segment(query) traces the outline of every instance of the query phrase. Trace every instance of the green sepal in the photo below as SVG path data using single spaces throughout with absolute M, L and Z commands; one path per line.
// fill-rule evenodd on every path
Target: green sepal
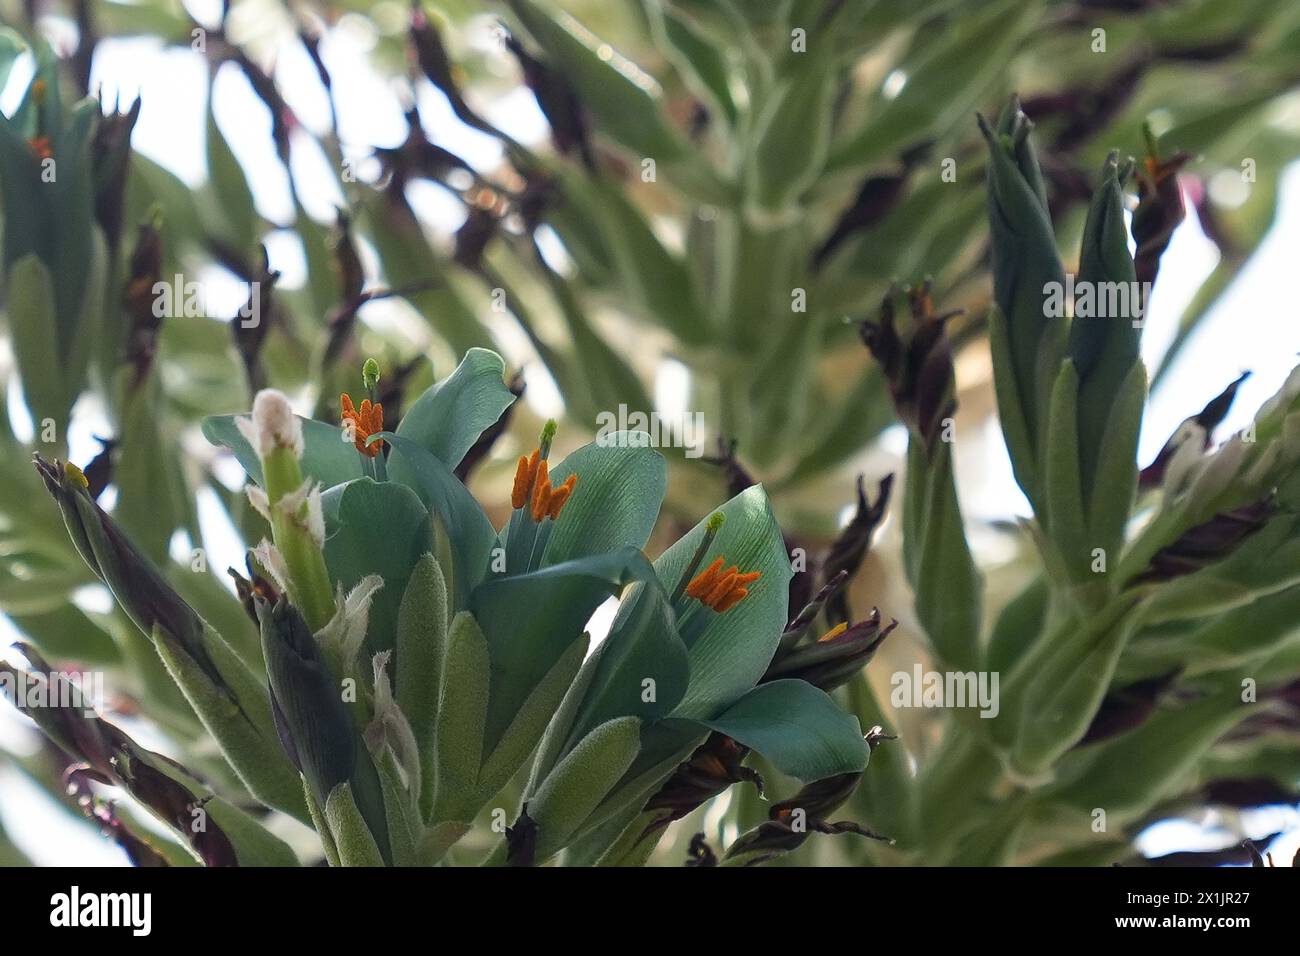
M 432 813 L 435 775 L 434 763 L 435 741 L 443 665 L 447 651 L 448 611 L 446 586 L 439 564 L 432 554 L 426 554 L 419 561 L 412 572 L 398 611 L 396 638 L 395 694 L 399 706 L 409 721 L 419 749 L 422 775 L 421 806 L 425 819 Z
M 379 780 L 385 809 L 385 818 L 388 828 L 388 839 L 394 867 L 407 867 L 419 865 L 419 850 L 424 832 L 424 825 L 419 809 L 419 795 L 411 793 L 408 783 L 404 777 L 395 753 L 391 748 L 386 747 L 372 754 Z
M 1107 571 L 1118 567 L 1126 529 L 1136 496 L 1138 478 L 1137 449 L 1147 390 L 1146 370 L 1141 362 L 1134 362 L 1115 395 L 1102 440 L 1103 453 L 1098 457 L 1091 479 L 1091 491 L 1088 501 L 1087 520 L 1091 548 L 1104 548 L 1107 559 Z M 1114 590 L 1119 586 L 1118 575 L 1108 575 Z
M 1040 518 L 1047 535 L 1061 556 L 1071 580 L 1076 583 L 1086 582 L 1090 573 L 1090 549 L 1080 474 L 1078 439 L 1076 426 L 1078 391 L 1078 378 L 1071 361 L 1065 360 L 1055 380 L 1045 432 L 1044 465 L 1044 491 L 1046 514 Z
M 473 806 L 482 759 L 489 698 L 490 672 L 488 644 L 477 622 L 469 612 L 461 612 L 452 619 L 447 636 L 447 651 L 442 677 L 435 746 L 435 792 L 432 820 L 436 822 L 451 820 L 471 821 L 477 808 Z
M 341 865 L 338 853 L 338 849 L 325 817 L 324 808 L 319 805 L 312 794 L 310 785 L 303 778 L 302 787 L 305 801 L 309 811 L 312 825 L 321 841 L 323 854 L 329 866 L 337 867 Z
M 346 867 L 384 867 L 384 861 L 377 844 L 358 808 L 352 794 L 351 786 L 345 782 L 337 785 L 329 794 L 325 808 L 325 817 L 338 852 L 340 864 Z
M 1039 467 L 1036 436 L 1031 433 L 1025 412 L 1021 405 L 1015 365 L 1010 346 L 1008 325 L 1006 317 L 996 303 L 990 307 L 989 322 L 989 343 L 998 416 L 1016 481 L 1036 510 L 1040 510 Z
M 640 749 L 640 721 L 634 717 L 620 717 L 600 725 L 583 738 L 551 771 L 528 802 L 528 813 L 538 826 L 536 862 L 544 861 L 566 846 L 632 765 Z

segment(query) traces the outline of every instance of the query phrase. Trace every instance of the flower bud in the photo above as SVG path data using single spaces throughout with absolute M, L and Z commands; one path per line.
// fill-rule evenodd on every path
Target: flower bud
M 273 606 L 259 597 L 255 597 L 276 724 L 286 753 L 303 774 L 318 805 L 323 807 L 335 785 L 350 781 L 356 761 L 355 733 L 351 718 L 343 702 L 339 683 L 327 668 L 308 625 L 298 610 L 282 598 Z
M 275 389 L 263 389 L 255 396 L 251 417 L 240 417 L 236 419 L 236 425 L 258 454 L 263 459 L 278 448 L 287 448 L 291 450 L 295 458 L 301 459 L 303 451 L 303 436 L 301 422 L 293 412 L 287 396 Z

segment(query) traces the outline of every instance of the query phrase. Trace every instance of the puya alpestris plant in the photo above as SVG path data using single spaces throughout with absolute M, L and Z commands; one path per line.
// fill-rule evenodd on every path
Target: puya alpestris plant
M 1137 440 L 1146 400 L 1146 378 L 1138 348 L 1149 282 L 1184 208 L 1173 174 L 1180 161 L 1150 152 L 1141 165 L 1131 234 L 1124 221 L 1125 183 L 1135 164 L 1107 158 L 1089 208 L 1075 277 L 1059 259 L 1028 120 L 1014 99 L 995 124 L 980 121 L 991 154 L 988 184 L 995 303 L 990 336 L 1000 418 L 1015 476 L 1034 511 L 1027 528 L 1042 568 L 984 632 L 976 613 L 982 589 L 970 563 L 940 423 L 950 421 L 952 368 L 941 317 L 933 316 L 926 289 L 911 290 L 907 310 L 888 299 L 879 320 L 863 325 L 864 338 L 883 364 L 910 441 L 904 510 L 905 568 L 921 603 L 917 611 L 941 667 L 999 676 L 999 706 L 983 721 L 956 710 L 915 777 L 879 766 L 872 778 L 917 809 L 888 822 L 899 843 L 931 863 L 1108 862 L 1133 859 L 1132 838 L 1147 824 L 1170 814 L 1269 802 L 1295 790 L 1294 697 L 1300 660 L 1293 615 L 1300 588 L 1300 445 L 1296 441 L 1300 369 L 1245 429 L 1215 447 L 1210 434 L 1227 412 L 1240 378 L 1183 425 L 1146 470 L 1137 465 Z M 957 607 L 943 610 L 945 592 Z
M 341 865 L 429 865 L 442 860 L 494 798 L 519 800 L 489 862 L 546 863 L 567 850 L 573 862 L 595 862 L 607 853 L 670 777 L 711 736 L 760 753 L 783 774 L 806 782 L 837 781 L 808 806 L 814 829 L 847 796 L 867 765 L 870 747 L 856 720 L 825 693 L 863 665 L 878 642 L 878 617 L 847 634 L 844 625 L 809 649 L 810 610 L 797 632 L 787 631 L 790 562 L 761 486 L 754 486 L 725 504 L 651 563 L 643 551 L 665 491 L 666 464 L 640 433 L 622 433 L 551 462 L 555 425 L 548 423 L 533 454 L 519 458 L 508 524 L 498 532 L 453 470 L 512 401 L 498 356 L 477 349 L 411 406 L 396 431 L 383 431 L 383 405 L 342 396 L 340 427 L 295 416 L 282 393 L 259 392 L 250 414 L 209 418 L 204 432 L 232 452 L 249 473 L 248 499 L 268 524 L 269 536 L 252 550 L 238 590 L 260 633 L 260 642 L 228 641 L 187 605 L 87 492 L 85 476 L 73 465 L 37 457 L 37 467 L 85 561 L 147 636 L 234 774 L 228 800 L 210 791 L 178 766 L 146 752 L 102 718 L 45 709 L 31 714 L 64 749 L 85 758 L 99 782 L 115 782 L 137 796 L 205 863 L 286 862 L 293 854 L 241 807 L 261 804 L 310 823 L 319 835 L 326 860 Z M 593 651 L 586 627 L 594 611 L 613 597 L 620 605 L 608 634 Z M 749 863 L 784 852 L 752 837 L 741 855 Z M 186 829 L 188 812 L 208 813 L 201 846 Z M 362 384 L 373 393 L 379 366 L 368 361 Z M 165 775 L 166 799 L 149 782 Z

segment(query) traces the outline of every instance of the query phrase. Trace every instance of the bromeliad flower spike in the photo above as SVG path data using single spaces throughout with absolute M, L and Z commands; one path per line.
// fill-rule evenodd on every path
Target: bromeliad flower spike
M 557 425 L 547 423 L 533 452 L 519 457 L 507 525 L 498 531 L 453 470 L 513 400 L 496 354 L 473 349 L 452 374 L 417 399 L 394 431 L 384 431 L 381 405 L 342 396 L 340 427 L 296 416 L 284 394 L 263 390 L 249 414 L 208 419 L 206 436 L 232 451 L 248 472 L 247 498 L 265 522 L 266 537 L 249 553 L 253 584 L 239 576 L 241 598 L 259 625 L 261 645 L 228 641 L 186 603 L 93 500 L 77 467 L 37 458 L 39 469 L 80 552 L 154 646 L 236 777 L 256 800 L 312 824 L 320 838 L 320 853 L 332 865 L 430 865 L 434 863 L 644 862 L 663 829 L 644 839 L 653 797 L 708 739 L 728 740 L 736 761 L 759 753 L 778 774 L 804 782 L 858 780 L 870 753 L 858 723 L 826 696 L 827 663 L 841 672 L 860 668 L 876 645 L 835 630 L 816 652 L 787 653 L 780 673 L 768 674 L 785 628 L 790 562 L 761 486 L 734 497 L 652 563 L 643 552 L 666 489 L 665 460 L 635 435 L 587 445 L 553 462 Z M 224 832 L 233 850 L 202 862 L 253 860 L 278 844 L 249 817 Z M 514 807 L 518 818 L 505 839 L 477 821 L 485 807 Z M 593 651 L 587 622 L 611 598 L 620 605 L 607 635 Z M 379 371 L 368 364 L 363 384 L 372 393 Z

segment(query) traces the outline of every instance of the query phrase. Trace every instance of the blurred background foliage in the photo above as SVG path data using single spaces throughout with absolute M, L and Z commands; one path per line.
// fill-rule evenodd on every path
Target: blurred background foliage
M 940 307 L 965 310 L 948 328 L 957 349 L 958 434 L 977 477 L 988 459 L 992 389 L 984 335 L 991 295 L 983 145 L 973 119 L 1017 92 L 1033 122 L 1066 270 L 1072 269 L 1094 172 L 1110 149 L 1141 156 L 1148 123 L 1162 155 L 1187 152 L 1182 189 L 1218 259 L 1174 318 L 1167 348 L 1149 358 L 1158 390 L 1175 380 L 1176 359 L 1273 227 L 1283 173 L 1300 148 L 1300 7 L 1290 0 L 989 0 L 591 0 L 425 3 L 0 0 L 0 200 L 4 213 L 5 352 L 0 359 L 0 607 L 15 630 L 54 660 L 110 669 L 119 712 L 143 697 L 179 746 L 203 749 L 201 732 L 145 640 L 101 600 L 29 462 L 33 449 L 72 457 L 100 484 L 103 502 L 198 610 L 223 630 L 244 628 L 224 574 L 256 527 L 229 467 L 197 434 L 201 416 L 246 409 L 257 386 L 275 385 L 328 421 L 365 355 L 381 359 L 389 421 L 468 347 L 484 344 L 508 356 L 525 399 L 473 482 L 500 489 L 543 418 L 562 411 L 565 442 L 586 442 L 601 412 L 703 413 L 709 452 L 702 460 L 672 449 L 666 532 L 688 527 L 745 474 L 766 483 L 789 539 L 817 559 L 851 513 L 859 473 L 871 484 L 900 467 L 895 414 L 879 368 L 858 340 L 857 321 L 874 312 L 892 284 L 930 278 Z M 878 673 L 918 658 L 895 521 L 886 523 L 854 586 L 854 600 L 903 620 Z M 1007 521 L 978 521 L 970 536 L 996 609 L 1028 578 L 1034 551 Z M 200 283 L 195 315 L 156 322 L 133 283 L 178 275 Z M 885 718 L 922 754 L 940 718 L 918 711 Z M 58 164 L 58 191 L 41 191 L 31 142 L 46 136 Z M 261 324 L 242 328 L 240 282 L 262 282 Z M 62 788 L 39 753 L 10 757 L 56 795 Z M 138 104 L 123 66 L 147 53 L 153 78 Z M 1240 371 L 1227 370 L 1186 399 L 1188 416 Z M 804 851 L 839 860 L 839 840 Z M 1025 509 L 1010 499 L 995 508 L 1008 520 Z

